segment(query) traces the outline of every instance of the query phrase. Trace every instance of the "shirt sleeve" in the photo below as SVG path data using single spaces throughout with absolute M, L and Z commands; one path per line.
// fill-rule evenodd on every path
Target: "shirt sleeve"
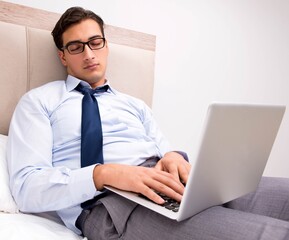
M 53 137 L 48 113 L 39 100 L 35 99 L 26 93 L 17 106 L 12 118 L 9 131 L 9 135 L 7 147 L 7 159 L 10 178 L 10 186 L 12 194 L 21 211 L 28 212 L 34 212 L 55 211 L 74 206 L 94 197 L 97 193 L 93 181 L 93 173 L 94 165 L 88 167 L 77 169 L 70 169 L 66 167 L 54 167 L 52 163 L 53 153 Z
M 162 133 L 155 120 L 149 107 L 145 105 L 144 108 L 144 125 L 147 133 L 149 137 L 155 141 L 159 150 L 161 155 L 160 157 L 163 157 L 165 153 L 172 151 L 176 152 L 181 155 L 187 161 L 189 161 L 189 157 L 188 157 L 187 153 L 173 149 L 171 147 L 168 141 Z
M 159 158 L 160 157 L 163 157 L 166 152 L 172 151 L 171 147 L 167 139 L 166 139 L 153 116 L 151 109 L 146 105 L 144 103 L 143 114 L 143 118 L 144 116 L 143 122 L 147 135 L 150 138 L 155 142 L 157 147 L 160 154 Z

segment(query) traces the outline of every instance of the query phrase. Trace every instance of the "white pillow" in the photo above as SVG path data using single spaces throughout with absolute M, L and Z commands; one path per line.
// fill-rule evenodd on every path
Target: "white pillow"
M 0 212 L 14 213 L 18 213 L 19 211 L 17 206 L 11 194 L 11 192 L 9 186 L 9 178 L 7 166 L 6 157 L 6 150 L 7 136 L 3 135 L 0 134 Z
M 33 240 L 37 239 L 46 240 L 88 240 L 77 235 L 63 225 L 54 222 L 43 218 L 32 215 L 24 214 L 8 214 L 0 213 L 0 238 L 2 239 L 17 240 L 21 239 L 22 240 Z

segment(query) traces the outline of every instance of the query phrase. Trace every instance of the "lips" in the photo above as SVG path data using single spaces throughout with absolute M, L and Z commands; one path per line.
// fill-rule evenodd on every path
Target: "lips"
M 84 65 L 84 69 L 96 69 L 94 68 L 98 67 L 99 64 L 90 64 L 85 66 Z

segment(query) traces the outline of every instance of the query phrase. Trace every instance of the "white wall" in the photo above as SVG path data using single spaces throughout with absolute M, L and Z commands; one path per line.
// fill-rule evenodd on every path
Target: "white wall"
M 12 2 L 61 13 L 71 6 L 78 5 L 91 9 L 100 15 L 109 24 L 157 35 L 157 43 L 154 102 L 153 109 L 156 118 L 165 134 L 176 148 L 183 149 L 193 155 L 208 104 L 212 101 L 235 102 L 247 102 L 277 104 L 286 104 L 289 108 L 289 26 L 289 0 L 117 0 L 105 0 L 59 1 L 9 0 Z M 265 171 L 265 175 L 276 176 L 289 176 L 289 125 L 288 112 L 285 117 Z

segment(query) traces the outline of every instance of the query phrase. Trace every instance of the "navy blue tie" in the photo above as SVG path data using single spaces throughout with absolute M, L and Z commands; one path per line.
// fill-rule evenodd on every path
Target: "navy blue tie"
M 95 93 L 102 93 L 107 91 L 108 85 L 95 89 L 90 88 L 79 84 L 76 88 L 76 90 L 81 92 L 84 96 L 82 102 L 82 112 L 81 135 L 81 167 L 86 167 L 98 163 L 103 164 L 103 139 L 101 121 L 97 100 L 94 96 Z

